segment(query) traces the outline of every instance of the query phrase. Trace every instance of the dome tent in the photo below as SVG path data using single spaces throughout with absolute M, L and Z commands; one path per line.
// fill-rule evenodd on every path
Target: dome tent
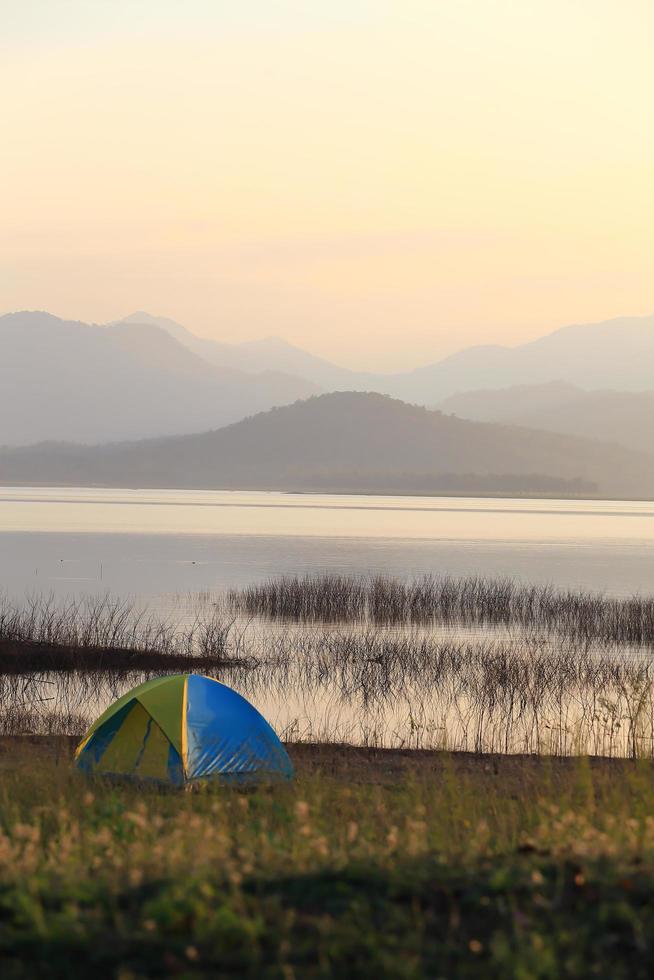
M 107 709 L 89 730 L 75 752 L 78 769 L 90 774 L 119 776 L 180 786 L 201 779 L 223 779 L 245 782 L 263 778 L 290 778 L 293 774 L 292 764 L 279 738 L 258 711 L 243 697 L 218 681 L 197 674 L 183 674 L 156 678 L 133 688 Z

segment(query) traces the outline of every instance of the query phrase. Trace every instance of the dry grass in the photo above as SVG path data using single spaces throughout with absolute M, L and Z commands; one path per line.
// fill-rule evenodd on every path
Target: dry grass
M 154 617 L 123 600 L 116 600 L 107 595 L 100 597 L 84 597 L 60 603 L 51 595 L 37 595 L 18 605 L 0 598 L 0 674 L 52 671 L 155 670 L 179 670 L 220 666 L 225 663 L 228 640 L 233 621 L 222 619 L 214 613 L 206 618 L 198 617 L 190 625 L 183 627 Z
M 291 748 L 299 772 L 296 782 L 244 794 L 226 789 L 202 794 L 158 793 L 86 780 L 69 768 L 69 744 L 58 740 L 0 743 L 0 953 L 5 977 L 149 976 L 354 977 L 647 977 L 654 966 L 654 817 L 652 765 L 642 763 L 435 756 L 317 747 Z
M 408 582 L 385 576 L 362 578 L 334 575 L 283 577 L 229 593 L 233 608 L 253 615 L 296 622 L 337 622 L 368 621 L 375 624 L 414 624 L 447 625 L 459 623 L 481 627 L 512 626 L 536 632 L 557 633 L 576 643 L 587 642 L 611 644 L 650 645 L 654 644 L 654 597 L 613 598 L 581 592 L 565 591 L 545 586 L 525 586 L 508 579 L 425 577 Z
M 22 606 L 0 605 L 0 732 L 79 732 L 109 703 L 133 685 L 165 672 L 199 671 L 218 677 L 255 701 L 281 733 L 294 740 L 348 742 L 373 746 L 450 749 L 459 751 L 648 757 L 654 755 L 654 662 L 647 642 L 651 599 L 616 600 L 478 580 L 427 579 L 407 584 L 388 579 L 355 580 L 333 576 L 320 579 L 283 579 L 237 593 L 186 625 L 161 621 L 108 598 L 80 600 L 61 607 L 50 598 L 34 598 Z M 337 615 L 339 621 L 324 623 L 314 617 Z

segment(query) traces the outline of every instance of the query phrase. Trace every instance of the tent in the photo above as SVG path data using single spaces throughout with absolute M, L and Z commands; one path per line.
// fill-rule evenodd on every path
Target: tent
M 218 681 L 197 674 L 183 674 L 156 678 L 135 687 L 109 707 L 92 726 L 76 750 L 76 763 L 79 769 L 89 774 L 110 775 L 171 784 L 177 786 L 200 779 L 226 779 L 240 782 L 268 778 L 290 778 L 293 774 L 292 764 L 279 738 L 258 711 L 243 697 Z

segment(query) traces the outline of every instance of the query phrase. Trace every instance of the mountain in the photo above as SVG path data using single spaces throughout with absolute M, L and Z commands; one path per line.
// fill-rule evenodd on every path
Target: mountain
M 249 415 L 317 392 L 312 383 L 273 371 L 255 375 L 208 364 L 168 334 L 154 325 L 104 327 L 63 320 L 43 312 L 23 312 L 0 316 L 0 445 L 16 445 L 45 440 L 96 442 L 196 431 L 226 424 Z
M 407 372 L 382 374 L 349 371 L 314 356 L 277 338 L 236 345 L 225 344 L 197 337 L 175 322 L 141 312 L 126 318 L 127 323 L 148 322 L 161 326 L 182 343 L 211 363 L 246 371 L 260 371 L 266 367 L 306 378 L 323 389 L 377 391 L 414 403 L 431 405 L 458 392 L 482 389 L 496 389 L 519 385 L 538 385 L 557 380 L 586 389 L 608 388 L 644 392 L 654 385 L 651 366 L 654 362 L 654 316 L 621 318 L 598 323 L 568 326 L 532 342 L 514 347 L 492 345 L 467 348 L 444 359 Z
M 484 388 L 495 389 L 518 385 L 537 384 L 558 380 L 587 389 L 608 388 L 632 391 L 645 391 L 653 387 L 654 341 L 654 316 L 641 317 L 626 317 L 598 323 L 569 326 L 529 343 L 511 348 L 498 346 L 471 347 L 436 363 L 393 378 L 392 394 L 429 405 L 456 393 Z
M 379 394 L 350 392 L 324 395 L 262 413 L 216 431 L 199 434 L 95 447 L 42 445 L 0 452 L 0 483 L 211 488 L 253 488 L 394 493 L 482 492 L 654 497 L 654 457 L 599 442 L 518 427 L 467 421 L 404 403 Z
M 138 311 L 116 322 L 125 325 L 137 325 L 148 324 L 157 326 L 168 333 L 189 349 L 211 364 L 252 373 L 270 370 L 301 377 L 324 389 L 341 390 L 374 389 L 380 378 L 373 373 L 357 372 L 342 368 L 274 336 L 235 345 L 199 337 L 177 322 L 165 317 L 153 316 L 143 311 Z
M 561 381 L 551 381 L 546 383 L 533 385 L 519 385 L 497 389 L 484 389 L 460 392 L 445 399 L 434 406 L 437 410 L 471 420 L 514 423 L 524 414 L 533 413 L 537 415 L 541 412 L 562 407 L 584 397 L 586 393 L 580 387 Z
M 481 421 L 510 423 L 606 441 L 616 442 L 637 451 L 654 453 L 654 391 L 638 392 L 622 392 L 609 390 L 585 391 L 563 382 L 532 386 L 519 386 L 497 390 L 484 390 L 462 393 L 444 400 L 437 407 L 447 413 L 452 413 L 462 418 Z

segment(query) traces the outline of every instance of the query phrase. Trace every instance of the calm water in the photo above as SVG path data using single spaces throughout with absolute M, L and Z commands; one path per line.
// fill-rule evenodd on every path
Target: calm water
M 100 591 L 147 598 L 204 592 L 248 583 L 282 573 L 300 573 L 327 570 L 355 573 L 385 572 L 405 578 L 426 573 L 500 575 L 522 580 L 627 594 L 654 591 L 654 503 L 640 502 L 353 496 L 245 492 L 0 488 L 0 590 L 17 597 L 28 592 L 82 593 Z
M 65 597 L 107 592 L 143 602 L 156 614 L 183 624 L 212 611 L 223 590 L 284 574 L 331 571 L 355 574 L 383 572 L 407 579 L 424 574 L 508 576 L 517 580 L 626 595 L 654 593 L 654 504 L 637 502 L 300 495 L 269 493 L 0 488 L 0 591 L 15 599 L 42 593 Z M 419 631 L 408 634 L 414 654 L 399 667 L 360 644 L 349 659 L 345 652 L 357 625 L 331 624 L 332 639 L 323 629 L 250 621 L 235 624 L 230 652 L 255 658 L 259 667 L 224 671 L 220 677 L 249 697 L 279 731 L 291 737 L 406 746 L 438 746 L 489 751 L 587 751 L 616 755 L 628 752 L 628 732 L 621 722 L 633 710 L 631 681 L 607 674 L 588 681 L 587 672 L 562 674 L 582 653 L 564 648 L 564 638 L 554 637 L 544 652 L 541 637 L 477 629 L 426 630 L 424 635 L 447 649 L 419 657 Z M 5 706 L 22 706 L 27 713 L 24 730 L 47 730 L 48 717 L 80 714 L 88 720 L 141 677 L 31 675 L 27 677 L 0 677 L 0 730 Z M 528 663 L 498 689 L 493 686 L 494 663 L 506 653 Z M 649 698 L 639 734 L 644 752 L 654 747 L 654 695 Z M 544 686 L 537 658 L 561 656 L 561 665 Z M 403 639 L 401 633 L 374 628 L 371 641 Z M 649 672 L 632 688 L 638 698 Z M 82 722 L 71 719 L 68 730 L 78 731 Z M 621 657 L 632 656 L 626 648 L 616 652 Z M 649 665 L 652 651 L 641 651 Z

